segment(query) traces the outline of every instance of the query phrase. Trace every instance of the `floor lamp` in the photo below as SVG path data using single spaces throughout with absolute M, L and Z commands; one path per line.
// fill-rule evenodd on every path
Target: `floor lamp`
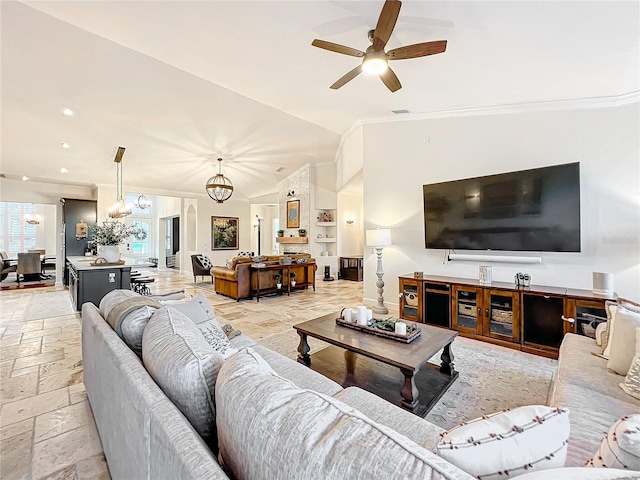
M 391 233 L 390 229 L 376 229 L 374 230 L 366 230 L 366 242 L 368 247 L 374 247 L 377 257 L 377 269 L 376 274 L 378 278 L 376 283 L 378 295 L 378 303 L 373 309 L 374 312 L 380 314 L 388 314 L 388 309 L 384 304 L 383 290 L 384 284 L 383 277 L 384 273 L 382 265 L 382 251 L 384 246 L 391 245 Z
M 261 223 L 262 219 L 257 215 L 256 216 L 256 220 L 254 224 L 255 227 L 257 227 L 257 255 L 260 256 L 261 254 Z

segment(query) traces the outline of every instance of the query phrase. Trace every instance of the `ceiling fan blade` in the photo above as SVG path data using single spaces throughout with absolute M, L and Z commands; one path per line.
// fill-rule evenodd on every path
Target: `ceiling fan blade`
M 327 50 L 347 55 L 358 57 L 364 57 L 365 53 L 356 49 L 338 44 L 317 39 L 315 39 L 312 43 L 313 46 Z
M 402 86 L 398 78 L 391 68 L 387 68 L 384 72 L 380 74 L 380 78 L 391 92 L 394 92 L 402 88 Z
M 362 65 L 358 66 L 346 74 L 334 83 L 330 88 L 333 89 L 337 89 L 341 87 L 353 79 L 357 76 L 362 72 Z
M 442 53 L 446 50 L 447 40 L 442 40 L 440 41 L 434 41 L 400 47 L 387 52 L 387 56 L 389 60 L 407 59 Z
M 374 32 L 373 47 L 375 51 L 382 51 L 390 38 L 396 23 L 401 7 L 401 1 L 397 0 L 386 0 L 386 1 L 381 12 Z

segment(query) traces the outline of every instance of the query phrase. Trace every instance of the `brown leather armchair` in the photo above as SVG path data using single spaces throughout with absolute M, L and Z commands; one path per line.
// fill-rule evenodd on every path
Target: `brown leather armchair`
M 196 281 L 196 276 L 202 276 L 200 277 L 211 276 L 211 282 L 213 285 L 213 276 L 211 272 L 213 265 L 208 257 L 200 254 L 191 255 L 193 275 L 194 277 L 194 284 Z

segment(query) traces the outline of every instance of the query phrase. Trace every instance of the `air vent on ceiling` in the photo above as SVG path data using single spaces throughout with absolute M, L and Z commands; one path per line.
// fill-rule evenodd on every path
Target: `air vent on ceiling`
M 392 110 L 392 113 L 397 114 L 406 114 L 410 113 L 410 111 L 405 109 L 402 109 L 398 110 Z
M 286 167 L 281 167 L 283 166 L 279 167 L 275 170 L 275 171 L 279 173 L 286 169 Z
M 0 178 L 7 178 L 6 174 L 0 173 Z

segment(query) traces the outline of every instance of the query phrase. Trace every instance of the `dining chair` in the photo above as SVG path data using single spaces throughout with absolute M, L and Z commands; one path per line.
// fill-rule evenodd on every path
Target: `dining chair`
M 18 253 L 18 257 L 17 270 L 16 269 L 18 283 L 20 283 L 22 274 L 22 281 L 26 281 L 30 278 L 35 279 L 36 275 L 38 280 L 40 279 L 41 271 L 41 262 L 39 253 Z
M 8 256 L 6 251 L 0 251 L 0 255 L 2 262 L 2 267 L 0 277 L 0 281 L 4 281 L 8 276 L 9 273 L 16 272 L 17 266 L 14 259 L 13 261 L 9 260 Z

